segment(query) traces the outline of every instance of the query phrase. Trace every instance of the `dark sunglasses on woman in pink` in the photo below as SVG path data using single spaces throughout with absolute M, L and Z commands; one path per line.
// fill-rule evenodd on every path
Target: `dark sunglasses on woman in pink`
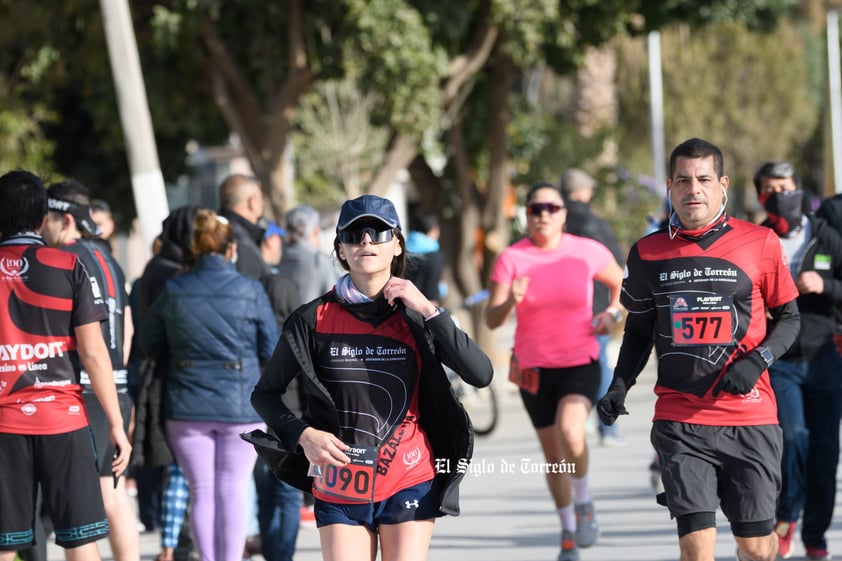
M 528 214 L 535 216 L 540 216 L 544 212 L 549 212 L 550 214 L 554 214 L 558 212 L 565 207 L 561 205 L 554 203 L 530 203 L 527 207 Z

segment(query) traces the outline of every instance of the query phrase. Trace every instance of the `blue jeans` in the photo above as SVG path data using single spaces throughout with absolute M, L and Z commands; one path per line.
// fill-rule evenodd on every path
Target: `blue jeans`
M 260 531 L 262 552 L 266 561 L 292 561 L 295 549 L 300 520 L 300 511 L 302 500 L 302 492 L 295 488 L 277 479 L 263 460 L 258 458 L 254 471 L 254 478 L 258 499 L 258 520 Z
M 600 347 L 598 359 L 600 364 L 601 376 L 598 399 L 602 398 L 608 390 L 613 378 L 613 369 L 608 361 L 606 349 L 611 338 L 610 334 L 604 335 L 597 335 L 596 338 L 599 343 Z M 613 425 L 606 425 L 599 420 L 599 433 L 603 436 L 618 436 L 617 420 Z
M 833 344 L 827 344 L 811 361 L 779 360 L 770 367 L 770 378 L 778 406 L 778 416 L 784 439 L 782 459 L 782 487 L 777 510 L 777 519 L 784 521 L 796 521 L 803 510 L 802 540 L 805 546 L 827 548 L 825 534 L 832 520 L 836 488 L 836 475 L 839 453 L 839 429 L 842 416 L 842 358 Z

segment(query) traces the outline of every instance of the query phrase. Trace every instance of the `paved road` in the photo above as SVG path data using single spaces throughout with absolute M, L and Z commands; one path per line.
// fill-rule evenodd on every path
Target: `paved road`
M 437 522 L 429 556 L 429 561 L 554 561 L 559 549 L 559 524 L 542 475 L 521 472 L 541 462 L 540 449 L 517 396 L 501 371 L 495 383 L 502 397 L 502 418 L 498 429 L 490 436 L 477 439 L 474 458 L 476 473 L 467 475 L 461 487 L 461 516 L 442 518 Z M 629 395 L 627 407 L 631 414 L 619 421 L 626 445 L 622 447 L 600 447 L 597 437 L 588 437 L 591 448 L 591 479 L 601 537 L 596 545 L 580 552 L 582 561 L 663 561 L 679 559 L 674 525 L 665 508 L 656 505 L 650 486 L 648 468 L 652 454 L 648 434 L 654 401 L 652 390 L 654 375 L 651 363 Z M 303 526 L 300 532 L 295 561 L 320 561 L 317 530 Z M 734 560 L 734 544 L 725 518 L 720 514 L 716 559 Z M 142 536 L 143 561 L 152 560 L 158 552 L 158 538 L 155 533 Z M 835 521 L 828 535 L 831 551 L 842 555 L 842 523 Z M 805 559 L 801 545 L 797 543 L 792 560 Z M 61 552 L 51 545 L 50 561 L 62 559 Z M 111 559 L 106 541 L 101 541 L 103 559 Z M 501 473 L 504 465 L 513 468 L 511 473 Z

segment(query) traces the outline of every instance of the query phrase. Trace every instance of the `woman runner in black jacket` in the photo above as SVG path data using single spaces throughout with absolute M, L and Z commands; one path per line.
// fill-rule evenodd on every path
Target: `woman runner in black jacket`
M 449 389 L 442 362 L 455 370 L 468 382 L 481 387 L 491 382 L 493 370 L 489 359 L 471 339 L 455 326 L 448 313 L 430 302 L 411 282 L 402 278 L 405 262 L 405 241 L 392 202 L 369 194 L 343 204 L 334 245 L 337 257 L 349 274 L 340 278 L 332 291 L 298 309 L 285 322 L 277 348 L 252 396 L 252 404 L 278 439 L 256 431 L 247 436 L 280 479 L 314 494 L 316 519 L 325 561 L 347 561 L 376 557 L 379 538 L 382 561 L 418 561 L 426 559 L 435 517 L 458 514 L 458 485 L 470 461 L 473 445 L 469 418 Z M 302 419 L 293 415 L 280 398 L 294 377 L 300 379 L 304 396 Z

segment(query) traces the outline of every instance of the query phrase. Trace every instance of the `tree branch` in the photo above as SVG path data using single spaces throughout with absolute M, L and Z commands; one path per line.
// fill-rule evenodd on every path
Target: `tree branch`
M 314 73 L 309 69 L 303 30 L 304 28 L 301 4 L 300 0 L 289 0 L 288 46 L 288 61 L 289 73 L 286 79 L 270 104 L 267 127 L 267 136 L 266 146 L 275 161 L 283 155 L 295 110 L 302 95 L 306 91 L 312 86 L 314 79 Z
M 369 193 L 384 196 L 388 190 L 392 182 L 397 175 L 399 171 L 406 168 L 418 152 L 417 147 L 417 140 L 405 134 L 398 134 L 393 140 L 387 153 L 384 162 L 377 171 L 368 191 Z
M 235 122 L 229 121 L 232 128 L 238 132 L 244 142 L 253 145 L 261 153 L 264 144 L 260 104 L 257 97 L 242 74 L 224 42 L 217 32 L 214 23 L 206 13 L 201 13 L 200 35 L 207 52 L 214 75 L 214 100 L 221 109 L 227 105 L 228 112 L 222 110 L 227 119 L 232 110 L 240 116 Z
M 497 26 L 493 24 L 491 12 L 491 0 L 485 0 L 480 8 L 478 15 L 478 25 L 470 46 L 466 52 L 457 56 L 452 60 L 449 71 L 449 78 L 443 89 L 442 104 L 445 108 L 454 100 L 463 84 L 478 72 L 488 59 L 495 44 L 499 33 Z

